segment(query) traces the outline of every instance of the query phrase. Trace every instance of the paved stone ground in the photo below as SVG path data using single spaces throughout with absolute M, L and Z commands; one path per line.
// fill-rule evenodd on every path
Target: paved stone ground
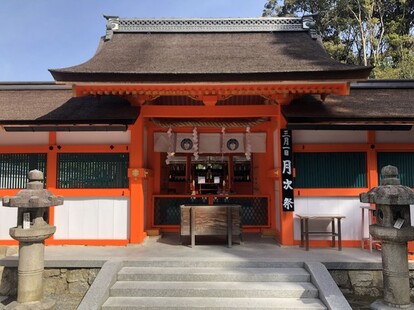
M 366 310 L 370 309 L 370 304 L 374 302 L 374 301 L 378 299 L 378 297 L 364 296 L 359 296 L 351 294 L 344 294 L 345 297 L 349 303 L 353 310 Z
M 47 298 L 51 299 L 56 301 L 56 310 L 76 310 L 83 297 L 84 296 L 80 296 L 71 294 L 51 294 L 53 295 L 48 295 Z M 16 300 L 16 296 L 7 297 L 3 297 L 4 299 L 3 301 L 0 295 L 0 310 L 1 310 L 7 305 L 12 302 Z
M 56 301 L 56 310 L 75 310 L 79 304 L 82 298 L 83 297 L 71 294 L 54 294 L 47 296 Z M 368 310 L 371 303 L 375 301 L 378 297 L 364 296 L 358 296 L 350 294 L 346 294 L 345 296 L 351 306 L 355 310 Z M 11 298 L 4 297 L 4 301 L 0 295 L 0 309 L 2 309 L 2 306 L 7 304 L 15 300 L 15 297 L 9 297 Z

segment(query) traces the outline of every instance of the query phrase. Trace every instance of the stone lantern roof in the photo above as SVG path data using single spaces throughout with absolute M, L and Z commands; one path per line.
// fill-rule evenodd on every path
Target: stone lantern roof
M 410 188 L 406 186 L 400 185 L 400 180 L 396 177 L 398 177 L 398 169 L 393 166 L 386 166 L 382 168 L 381 173 L 383 177 L 381 181 L 381 185 L 372 189 L 366 193 L 360 194 L 360 201 L 364 203 L 372 203 L 382 205 L 409 205 L 414 203 L 414 191 Z
M 49 191 L 43 188 L 43 173 L 38 170 L 33 170 L 28 173 L 29 181 L 27 188 L 20 191 L 14 196 L 7 196 L 3 197 L 3 206 L 7 207 L 28 208 L 42 208 L 60 205 L 64 204 L 63 203 L 63 196 L 55 196 Z

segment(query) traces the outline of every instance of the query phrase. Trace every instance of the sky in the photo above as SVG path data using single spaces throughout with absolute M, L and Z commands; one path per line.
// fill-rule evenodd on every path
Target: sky
M 174 17 L 178 18 L 219 17 L 260 17 L 266 0 L 0 0 L 0 20 L 2 24 L 0 32 L 0 82 L 43 81 L 54 81 L 48 69 L 64 68 L 80 64 L 91 58 L 95 52 L 100 38 L 106 31 L 106 20 L 102 15 L 112 15 L 124 18 L 165 18 Z

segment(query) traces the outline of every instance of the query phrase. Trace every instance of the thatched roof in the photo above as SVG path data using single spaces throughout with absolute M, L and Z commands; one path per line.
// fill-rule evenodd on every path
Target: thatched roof
M 34 124 L 38 125 L 55 124 L 59 125 L 66 124 L 133 124 L 139 115 L 139 108 L 131 106 L 127 100 L 116 96 L 104 96 L 98 97 L 92 96 L 88 96 L 73 98 L 72 89 L 61 87 L 51 84 L 34 87 L 33 84 L 27 85 L 7 85 L 2 84 L 0 90 L 0 125 L 25 125 Z
M 290 127 L 300 128 L 301 124 L 304 128 L 319 125 L 322 127 L 337 124 L 349 125 L 354 124 L 381 124 L 385 125 L 400 124 L 414 124 L 414 81 L 371 81 L 367 83 L 355 84 L 351 88 L 349 96 L 330 95 L 324 100 L 316 96 L 307 95 L 292 101 L 290 104 L 282 107 L 282 113 L 287 120 Z
M 302 26 L 301 19 L 291 19 L 296 23 L 293 28 L 290 23 L 280 29 L 262 30 L 262 19 L 252 19 L 257 23 L 244 28 L 235 23 L 230 30 L 222 29 L 199 30 L 201 25 L 208 24 L 208 20 L 195 20 L 198 22 L 187 26 L 184 31 L 174 27 L 173 21 L 165 22 L 162 29 L 159 25 L 164 20 L 149 20 L 146 29 L 131 28 L 135 20 L 129 20 L 124 27 L 118 25 L 111 31 L 111 35 L 103 38 L 96 54 L 87 62 L 73 67 L 50 70 L 55 80 L 70 82 L 88 81 L 111 82 L 186 82 L 249 81 L 323 80 L 349 80 L 366 79 L 372 68 L 342 64 L 330 58 L 319 41 L 311 36 L 308 28 Z M 125 20 L 117 19 L 118 23 Z M 223 19 L 217 21 L 222 22 L 227 21 Z M 186 20 L 179 20 L 185 24 Z M 247 20 L 241 19 L 241 23 Z

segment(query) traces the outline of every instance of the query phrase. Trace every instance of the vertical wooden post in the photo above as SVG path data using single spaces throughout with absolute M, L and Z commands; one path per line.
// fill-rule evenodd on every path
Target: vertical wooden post
M 375 131 L 368 131 L 368 141 L 367 162 L 368 170 L 367 177 L 368 175 L 367 186 L 368 188 L 372 188 L 378 186 L 378 179 L 377 158 L 377 153 L 375 147 Z
M 46 182 L 47 189 L 53 193 L 56 189 L 57 185 L 57 157 L 56 140 L 56 136 L 57 136 L 56 132 L 49 132 L 49 147 L 47 153 L 47 164 L 46 171 L 47 175 L 45 175 L 47 183 Z M 54 219 L 55 215 L 54 211 L 54 207 L 49 207 L 49 224 L 54 226 Z M 55 239 L 53 234 L 51 237 L 45 240 L 45 244 L 47 245 L 49 240 Z
M 228 185 L 228 190 L 230 193 L 233 189 L 233 185 L 234 171 L 233 169 L 234 169 L 233 155 L 230 154 L 228 157 L 228 178 L 227 183 L 228 181 L 227 187 Z M 253 161 L 251 161 L 251 166 L 253 166 Z
M 154 175 L 150 176 L 152 177 L 147 178 L 147 194 L 146 192 L 147 198 L 146 200 L 147 204 L 147 208 L 145 213 L 146 215 L 146 226 L 145 224 L 146 229 L 153 229 L 153 216 L 154 212 L 153 207 L 153 201 L 152 199 L 154 191 Z M 154 134 L 152 126 L 147 126 L 147 167 L 153 171 L 155 170 L 155 165 L 154 160 L 155 162 L 154 141 Z
M 130 243 L 142 243 L 146 236 L 144 229 L 144 184 L 144 180 L 142 176 L 138 176 L 136 177 L 130 177 L 129 188 L 130 186 Z M 129 168 L 132 169 L 138 169 L 143 167 L 144 161 L 144 127 L 143 118 L 141 115 L 134 125 L 130 127 L 131 133 Z

